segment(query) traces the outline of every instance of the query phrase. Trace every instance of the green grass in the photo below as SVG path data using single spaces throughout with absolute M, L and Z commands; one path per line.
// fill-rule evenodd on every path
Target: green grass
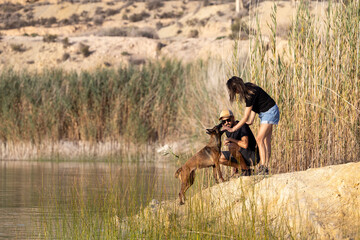
M 44 194 L 44 213 L 40 224 L 42 230 L 39 236 L 52 239 L 137 239 L 141 238 L 150 239 L 215 239 L 254 239 L 317 238 L 311 226 L 307 225 L 305 220 L 297 228 L 290 225 L 289 221 L 296 221 L 297 215 L 289 217 L 280 210 L 274 214 L 274 210 L 268 211 L 267 207 L 269 203 L 264 200 L 261 206 L 258 205 L 260 197 L 255 190 L 253 183 L 244 183 L 238 191 L 241 197 L 237 201 L 222 205 L 214 204 L 206 193 L 206 188 L 214 184 L 210 171 L 197 171 L 198 177 L 194 185 L 187 193 L 186 205 L 180 207 L 177 201 L 157 202 L 152 201 L 154 194 L 149 186 L 154 184 L 150 181 L 140 181 L 134 176 L 129 179 L 129 184 L 119 184 L 119 176 L 114 173 L 109 177 L 105 177 L 96 187 L 104 190 L 99 193 L 89 192 L 87 183 L 74 181 L 73 187 L 67 191 L 60 190 L 55 193 L 50 190 Z M 165 190 L 162 199 L 169 200 Z M 205 193 L 199 194 L 203 189 Z

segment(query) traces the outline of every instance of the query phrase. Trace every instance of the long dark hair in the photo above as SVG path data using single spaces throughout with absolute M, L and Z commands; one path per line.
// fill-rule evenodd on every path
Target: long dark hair
M 250 85 L 250 89 L 248 86 L 247 87 L 241 78 L 236 76 L 233 76 L 228 80 L 226 84 L 227 86 L 230 99 L 230 102 L 233 103 L 235 99 L 236 94 L 239 94 L 239 100 L 241 101 L 245 101 L 245 99 L 249 99 L 250 95 L 254 93 L 253 87 L 257 86 L 256 85 L 251 83 L 248 85 Z

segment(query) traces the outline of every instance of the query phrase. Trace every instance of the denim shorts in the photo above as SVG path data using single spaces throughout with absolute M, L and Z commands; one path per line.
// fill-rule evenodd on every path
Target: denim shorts
M 260 111 L 259 116 L 261 120 L 261 124 L 278 124 L 280 117 L 280 113 L 277 105 L 275 104 L 274 106 L 267 111 L 265 112 L 261 112 Z

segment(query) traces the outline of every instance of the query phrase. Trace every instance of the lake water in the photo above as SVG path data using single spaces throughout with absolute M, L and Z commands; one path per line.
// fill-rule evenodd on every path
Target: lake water
M 139 186 L 154 193 L 154 198 L 160 201 L 167 199 L 175 199 L 177 195 L 179 184 L 178 180 L 174 178 L 174 173 L 178 166 L 172 163 L 79 163 L 60 163 L 38 162 L 14 161 L 0 161 L 0 239 L 28 239 L 33 236 L 39 236 L 39 226 L 38 222 L 43 212 L 52 207 L 47 205 L 50 201 L 44 204 L 44 198 L 56 198 L 54 202 L 62 202 L 66 205 L 66 194 L 55 194 L 58 193 L 70 192 L 74 185 L 81 187 L 85 192 L 85 194 L 94 194 L 103 191 L 101 183 L 114 182 L 120 186 L 126 186 L 135 183 Z

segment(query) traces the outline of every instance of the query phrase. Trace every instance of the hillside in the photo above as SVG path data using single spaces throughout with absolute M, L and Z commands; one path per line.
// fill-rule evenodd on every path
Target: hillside
M 91 69 L 98 67 L 115 67 L 121 64 L 142 64 L 147 61 L 164 57 L 177 58 L 187 62 L 211 57 L 223 60 L 230 60 L 233 51 L 234 43 L 233 39 L 237 39 L 241 58 L 248 56 L 250 40 L 259 30 L 256 19 L 258 19 L 263 39 L 266 43 L 270 32 L 268 24 L 272 24 L 271 14 L 274 6 L 273 1 L 265 1 L 258 4 L 248 5 L 236 15 L 234 2 L 207 2 L 189 1 L 157 1 L 139 2 L 101 1 L 27 1 L 12 0 L 2 4 L 0 8 L 0 31 L 2 38 L 0 42 L 0 69 L 7 68 L 41 70 L 45 68 L 59 67 L 70 70 Z M 277 6 L 277 43 L 281 50 L 286 44 L 286 37 L 296 10 L 296 2 L 278 1 Z M 312 2 L 312 14 L 322 17 L 326 4 Z

